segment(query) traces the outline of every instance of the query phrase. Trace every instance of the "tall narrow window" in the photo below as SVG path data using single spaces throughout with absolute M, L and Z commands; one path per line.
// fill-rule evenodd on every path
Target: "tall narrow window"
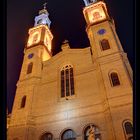
M 26 96 L 23 96 L 22 100 L 21 101 L 21 106 L 19 107 L 24 108 L 25 107 L 26 101 Z
M 61 73 L 61 97 L 65 97 L 65 89 L 64 76 L 64 70 L 62 70 Z
M 28 64 L 27 70 L 27 74 L 33 73 L 32 72 L 33 63 L 32 62 Z
M 124 131 L 126 139 L 127 140 L 133 140 L 133 127 L 131 123 L 132 122 L 126 121 L 124 122 L 123 123 Z
M 101 47 L 103 51 L 106 50 L 110 49 L 110 47 L 109 43 L 107 39 L 105 39 L 101 40 L 100 44 L 101 42 Z
M 71 65 L 66 65 L 68 66 L 63 67 L 61 71 L 61 97 L 66 97 L 74 95 L 74 80 L 73 73 L 73 69 Z
M 70 68 L 70 84 L 71 88 L 70 86 L 71 91 L 71 95 L 74 95 L 74 81 L 73 72 L 73 68 Z
M 66 96 L 67 96 L 71 95 L 69 93 L 69 69 L 67 69 L 65 70 L 66 74 Z
M 112 86 L 116 86 L 120 85 L 120 81 L 117 73 L 116 72 L 112 72 L 110 75 L 111 83 L 112 81 Z

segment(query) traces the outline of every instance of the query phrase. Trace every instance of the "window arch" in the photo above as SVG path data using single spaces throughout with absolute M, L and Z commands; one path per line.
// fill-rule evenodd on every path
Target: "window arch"
M 61 140 L 76 140 L 76 134 L 72 129 L 68 129 L 62 133 Z
M 62 68 L 61 73 L 61 97 L 66 97 L 74 95 L 74 80 L 73 71 L 73 67 L 70 65 L 66 65 L 66 66 Z
M 53 140 L 53 135 L 50 133 L 46 133 L 42 135 L 40 139 L 41 140 Z
M 112 86 L 116 86 L 120 85 L 120 82 L 118 74 L 115 72 L 111 72 L 110 74 L 110 78 Z
M 18 138 L 14 138 L 13 140 L 20 140 Z
M 110 45 L 108 40 L 107 39 L 103 39 L 101 41 L 100 40 L 101 48 L 103 51 L 106 50 L 110 49 Z
M 124 135 L 125 133 L 126 140 L 133 140 L 133 127 L 131 122 L 127 120 L 128 121 L 124 121 L 123 123 Z
M 27 74 L 28 74 L 32 73 L 33 63 L 34 62 L 30 62 L 28 65 L 27 70 Z
M 26 96 L 23 96 L 21 101 L 21 105 L 20 108 L 24 108 L 26 103 Z
M 91 136 L 92 138 L 93 140 L 93 136 L 95 140 L 101 140 L 101 135 L 98 127 L 92 124 L 88 125 L 84 130 L 84 140 L 86 140 L 90 139 Z

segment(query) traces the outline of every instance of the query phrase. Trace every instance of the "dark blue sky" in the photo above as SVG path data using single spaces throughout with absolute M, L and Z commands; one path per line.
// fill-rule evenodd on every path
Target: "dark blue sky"
M 25 46 L 28 38 L 28 29 L 34 26 L 34 17 L 38 15 L 38 11 L 43 8 L 42 4 L 46 2 L 45 0 L 33 1 L 35 0 L 22 0 L 24 1 L 16 0 L 7 0 L 7 102 L 10 113 L 13 102 L 16 89 L 16 84 L 19 78 L 20 71 L 22 66 L 24 46 Z M 60 44 L 66 39 L 69 40 L 71 48 L 83 48 L 89 46 L 89 41 L 86 34 L 85 29 L 86 23 L 82 11 L 84 4 L 83 0 L 47 0 L 47 4 L 47 9 L 50 14 L 50 19 L 52 22 L 51 26 L 51 30 L 54 36 L 53 43 L 53 56 L 61 50 Z M 134 50 L 133 35 L 133 25 L 134 21 L 133 4 L 134 0 L 105 0 L 107 5 L 108 11 L 113 18 L 115 22 L 117 32 L 122 45 L 124 50 L 128 54 L 128 58 L 133 68 L 134 66 L 134 58 L 133 54 Z

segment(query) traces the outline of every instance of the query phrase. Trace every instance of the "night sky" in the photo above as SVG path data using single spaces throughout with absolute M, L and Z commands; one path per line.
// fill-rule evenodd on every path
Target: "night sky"
M 34 17 L 38 15 L 38 11 L 42 9 L 44 4 L 46 0 L 22 0 L 24 1 L 16 0 L 7 0 L 7 104 L 10 113 L 12 108 L 15 93 L 16 89 L 16 84 L 18 80 L 22 64 L 23 58 L 24 53 L 23 53 L 28 37 L 28 29 L 34 26 Z M 51 27 L 52 34 L 54 35 L 53 44 L 53 55 L 57 54 L 61 49 L 61 44 L 65 39 L 69 40 L 69 45 L 70 43 L 71 48 L 84 48 L 89 46 L 89 41 L 86 34 L 85 30 L 86 24 L 82 11 L 84 4 L 83 0 L 47 0 L 47 8 L 51 22 L 52 22 Z M 134 67 L 134 63 L 133 59 L 134 59 L 133 53 L 134 48 L 133 37 L 133 23 L 134 19 L 133 12 L 133 0 L 105 0 L 109 13 L 113 18 L 115 22 L 117 32 L 122 45 L 124 50 L 128 54 L 128 58 L 133 69 Z

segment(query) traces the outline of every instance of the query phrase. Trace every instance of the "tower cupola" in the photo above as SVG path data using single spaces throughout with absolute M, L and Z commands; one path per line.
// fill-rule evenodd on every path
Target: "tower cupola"
M 46 25 L 50 28 L 51 21 L 50 20 L 48 16 L 49 16 L 49 14 L 46 8 L 46 3 L 42 5 L 44 5 L 44 8 L 43 9 L 39 11 L 39 15 L 35 17 L 35 22 L 34 26 L 42 25 Z
M 85 6 L 87 6 L 93 3 L 95 3 L 99 0 L 83 0 L 85 4 Z

